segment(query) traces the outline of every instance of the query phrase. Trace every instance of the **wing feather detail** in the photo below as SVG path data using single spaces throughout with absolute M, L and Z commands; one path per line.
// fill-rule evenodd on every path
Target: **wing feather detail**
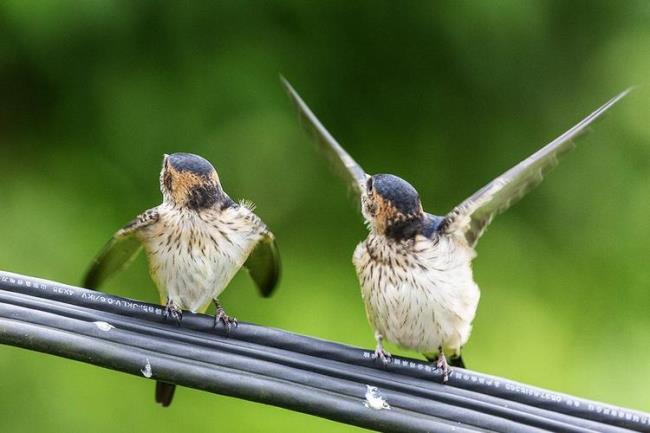
M 267 231 L 257 244 L 244 264 L 263 297 L 269 297 L 273 292 L 280 278 L 280 257 L 276 242 L 272 233 Z
M 285 88 L 299 115 L 300 121 L 304 128 L 314 140 L 330 162 L 336 172 L 356 194 L 360 197 L 365 188 L 365 183 L 368 176 L 361 167 L 343 148 L 325 128 L 298 94 L 287 80 L 281 77 L 281 81 Z
M 110 239 L 92 263 L 83 280 L 82 286 L 91 289 L 96 289 L 108 279 L 112 276 L 128 267 L 143 247 L 135 235 L 138 231 L 155 223 L 159 220 L 159 214 L 155 208 L 146 211 L 134 219 L 122 228 L 116 232 L 114 236 Z
M 445 218 L 440 228 L 442 232 L 462 234 L 470 246 L 474 246 L 494 217 L 503 212 L 542 182 L 545 173 L 556 165 L 560 157 L 575 147 L 574 140 L 586 132 L 587 128 L 591 125 L 620 100 L 628 94 L 631 89 L 627 89 L 611 99 L 563 134 L 530 156 L 489 183 L 453 209 Z

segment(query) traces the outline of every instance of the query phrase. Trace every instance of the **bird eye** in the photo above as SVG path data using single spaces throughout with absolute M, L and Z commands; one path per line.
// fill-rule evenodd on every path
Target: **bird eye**
M 372 193 L 373 189 L 373 182 L 372 178 L 369 178 L 367 182 L 367 189 L 368 193 Z

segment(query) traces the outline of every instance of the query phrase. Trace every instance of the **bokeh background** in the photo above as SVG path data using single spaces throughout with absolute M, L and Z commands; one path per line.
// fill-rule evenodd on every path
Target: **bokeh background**
M 408 179 L 420 192 L 426 210 L 440 214 L 565 130 L 610 97 L 632 84 L 641 86 L 607 115 L 537 190 L 495 221 L 480 243 L 474 269 L 483 293 L 472 338 L 464 351 L 470 368 L 579 396 L 648 411 L 650 407 L 650 90 L 650 3 L 643 1 L 503 1 L 379 3 L 373 1 L 283 2 L 26 1 L 5 0 L 0 5 L 0 269 L 77 284 L 92 257 L 115 230 L 142 210 L 159 204 L 158 174 L 163 153 L 182 151 L 198 153 L 214 162 L 231 197 L 251 199 L 278 238 L 284 262 L 283 282 L 273 299 L 260 300 L 246 274 L 238 275 L 222 299 L 229 312 L 244 320 L 365 347 L 373 346 L 351 260 L 353 248 L 367 234 L 352 199 L 305 136 L 277 77 L 284 73 L 338 139 L 369 173 L 391 172 Z M 61 359 L 4 346 L 0 348 L 0 431 L 157 431 L 178 430 L 345 432 L 357 429 L 289 411 L 180 388 L 170 410 L 153 405 L 153 382 Z M 143 258 L 105 288 L 112 293 L 152 301 L 158 300 Z

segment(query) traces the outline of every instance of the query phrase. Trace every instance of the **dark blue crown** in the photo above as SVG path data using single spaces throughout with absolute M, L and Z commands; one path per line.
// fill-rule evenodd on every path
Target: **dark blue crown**
M 167 161 L 174 168 L 179 171 L 187 171 L 202 176 L 207 177 L 216 170 L 214 168 L 209 161 L 197 155 L 188 153 L 175 153 L 168 156 Z
M 420 205 L 419 194 L 413 186 L 404 180 L 396 176 L 388 174 L 378 174 L 371 177 L 369 184 L 381 197 L 388 201 L 403 214 L 416 214 L 420 212 Z

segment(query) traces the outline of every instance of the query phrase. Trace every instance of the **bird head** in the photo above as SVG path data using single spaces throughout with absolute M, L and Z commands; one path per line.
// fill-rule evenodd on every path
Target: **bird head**
M 210 162 L 200 156 L 188 153 L 176 153 L 164 156 L 163 165 L 160 176 L 160 187 L 165 201 L 177 206 L 198 210 L 211 207 L 224 199 L 225 195 L 221 186 L 217 172 Z
M 414 187 L 404 180 L 396 176 L 388 174 L 379 174 L 368 177 L 365 190 L 362 196 L 362 211 L 366 220 L 375 232 L 396 239 L 412 238 L 421 227 L 424 214 L 418 193 Z

